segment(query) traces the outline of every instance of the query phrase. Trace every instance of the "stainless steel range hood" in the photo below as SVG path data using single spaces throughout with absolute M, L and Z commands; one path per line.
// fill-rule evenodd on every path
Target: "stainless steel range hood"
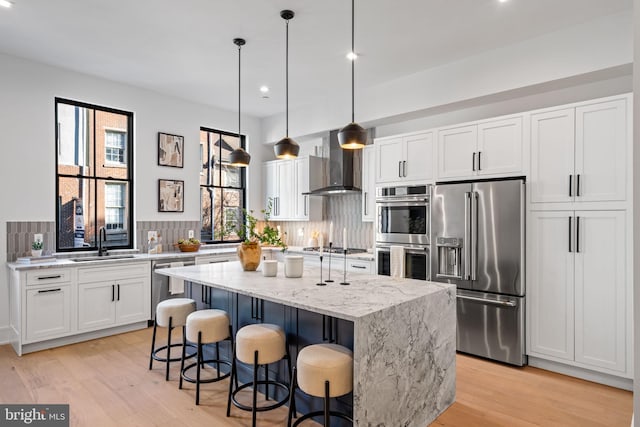
M 362 157 L 361 150 L 345 150 L 341 148 L 337 138 L 338 130 L 330 131 L 328 141 L 329 152 L 328 163 L 328 186 L 314 190 L 303 194 L 315 196 L 324 196 L 353 194 L 361 192 Z M 372 134 L 372 129 L 368 130 L 370 140 Z

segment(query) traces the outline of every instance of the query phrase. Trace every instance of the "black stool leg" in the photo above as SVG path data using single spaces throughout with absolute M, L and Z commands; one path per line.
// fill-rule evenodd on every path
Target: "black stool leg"
M 288 367 L 288 372 L 290 383 L 294 382 L 296 377 L 295 372 L 295 368 L 292 369 L 292 364 L 291 359 L 292 359 L 289 352 L 289 348 L 287 345 L 286 352 L 286 356 Z M 294 398 L 292 402 L 293 406 L 293 417 L 297 417 L 295 402 Z
M 324 408 L 324 427 L 330 427 L 330 386 L 329 381 L 325 381 L 325 387 Z
M 235 380 L 236 388 L 238 387 L 237 383 L 236 372 L 236 361 L 235 346 L 235 342 L 232 341 L 232 357 L 231 374 L 229 384 L 229 389 L 227 407 L 227 411 L 226 416 L 230 418 L 231 401 L 233 390 L 234 379 Z
M 253 388 L 253 396 L 252 403 L 253 401 L 252 414 L 252 427 L 256 427 L 257 403 L 257 393 L 258 371 L 258 352 L 257 349 L 254 353 Z
M 219 380 L 220 376 L 220 365 L 219 361 L 220 359 L 219 342 L 216 342 L 216 359 L 217 377 Z
M 265 377 L 265 382 L 266 380 L 265 387 L 265 397 L 268 402 L 269 399 L 269 386 L 268 382 L 269 380 L 269 376 L 268 365 L 264 365 Z
M 154 319 L 154 326 L 152 338 L 151 349 L 149 364 L 149 370 L 153 369 L 152 368 L 153 362 L 153 355 L 155 348 L 155 344 L 157 328 L 157 324 Z
M 165 380 L 168 381 L 169 379 L 170 356 L 171 344 L 171 338 L 173 326 L 172 325 L 172 317 L 169 317 L 169 322 L 167 334 L 167 346 L 166 367 L 166 371 Z
M 186 353 L 186 348 L 187 344 L 186 339 L 186 335 L 187 334 L 183 333 L 182 348 L 181 361 L 180 372 L 179 385 L 179 389 L 182 389 L 183 381 L 183 373 L 185 361 Z
M 292 417 L 296 417 L 295 404 L 295 390 L 296 384 L 295 386 L 296 376 L 296 369 L 294 366 L 293 371 L 290 371 L 291 375 L 290 380 L 290 390 L 289 403 L 288 418 L 287 427 L 291 427 Z M 290 367 L 290 361 L 289 364 Z
M 196 405 L 199 405 L 200 395 L 200 389 L 201 367 L 203 359 L 202 352 L 202 348 L 201 337 L 202 333 L 200 330 L 198 333 L 197 351 L 198 351 L 197 359 L 196 363 L 197 363 L 196 386 Z

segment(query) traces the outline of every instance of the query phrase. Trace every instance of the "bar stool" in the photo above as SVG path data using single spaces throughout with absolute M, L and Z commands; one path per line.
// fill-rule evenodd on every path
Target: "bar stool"
M 220 363 L 231 367 L 231 362 L 220 359 L 219 342 L 226 340 L 230 340 L 233 345 L 232 331 L 228 314 L 225 311 L 216 309 L 208 309 L 193 312 L 187 316 L 186 323 L 186 340 L 197 345 L 197 361 L 185 367 L 186 346 L 183 346 L 181 362 L 179 389 L 182 389 L 183 380 L 196 384 L 196 394 L 195 403 L 199 406 L 200 394 L 200 383 L 206 383 L 217 382 L 230 376 L 230 372 L 220 376 Z M 201 379 L 201 369 L 204 369 L 204 363 L 216 363 L 217 377 L 206 379 Z M 203 350 L 203 344 L 213 344 L 214 342 L 216 346 L 216 358 L 205 360 Z M 196 368 L 196 377 L 195 379 L 187 375 L 187 371 L 195 366 Z
M 303 421 L 316 416 L 324 416 L 324 427 L 330 427 L 330 417 L 336 417 L 353 422 L 348 414 L 330 410 L 330 398 L 337 397 L 350 393 L 353 388 L 353 352 L 347 348 L 336 344 L 317 344 L 304 347 L 297 356 L 297 366 L 293 371 L 291 383 L 288 419 L 287 427 L 291 427 L 292 418 L 295 414 L 295 392 L 296 386 L 308 395 L 324 398 L 324 410 L 312 412 L 304 415 L 295 421 L 293 427 L 297 426 Z
M 274 409 L 283 405 L 287 402 L 289 394 L 289 387 L 285 384 L 268 378 L 268 365 L 286 359 L 288 363 L 288 373 L 291 374 L 291 360 L 286 342 L 286 336 L 284 330 L 279 326 L 271 324 L 252 324 L 241 328 L 236 335 L 227 408 L 227 417 L 230 416 L 231 402 L 239 409 L 252 412 L 252 426 L 255 427 L 257 413 Z M 273 404 L 257 407 L 257 391 L 258 385 L 265 385 L 265 391 L 266 399 L 269 400 L 269 386 L 272 385 L 285 391 L 287 396 Z M 253 381 L 245 384 L 238 385 L 236 360 L 244 363 L 253 365 Z M 248 406 L 240 403 L 236 399 L 237 392 L 252 386 L 252 405 Z M 258 367 L 264 364 L 265 380 L 258 380 Z
M 156 308 L 154 327 L 151 348 L 149 364 L 149 370 L 151 370 L 153 365 L 154 360 L 166 363 L 166 369 L 165 380 L 169 381 L 169 363 L 181 361 L 181 357 L 171 358 L 171 347 L 186 346 L 193 347 L 195 346 L 186 343 L 186 335 L 185 331 L 186 319 L 188 315 L 196 310 L 196 304 L 193 299 L 183 298 L 167 299 L 159 303 Z M 155 349 L 156 334 L 158 326 L 167 328 L 167 345 Z M 177 327 L 182 327 L 183 336 L 182 343 L 171 344 L 172 330 Z M 159 352 L 166 349 L 166 357 L 162 357 L 157 354 Z M 192 352 L 185 357 L 188 358 L 195 356 L 196 352 Z

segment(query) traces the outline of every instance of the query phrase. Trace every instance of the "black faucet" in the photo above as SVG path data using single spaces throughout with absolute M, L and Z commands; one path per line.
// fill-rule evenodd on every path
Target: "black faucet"
M 106 231 L 104 227 L 100 227 L 99 231 L 98 248 L 98 256 L 103 256 L 108 255 L 107 249 L 102 247 L 103 242 L 107 243 L 106 242 L 107 240 Z

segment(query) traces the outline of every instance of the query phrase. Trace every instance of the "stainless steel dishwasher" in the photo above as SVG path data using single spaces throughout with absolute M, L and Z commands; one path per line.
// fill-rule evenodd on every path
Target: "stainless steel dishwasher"
M 169 291 L 169 277 L 156 272 L 157 270 L 171 267 L 171 263 L 182 262 L 184 266 L 190 266 L 195 265 L 195 257 L 182 257 L 178 258 L 166 258 L 154 260 L 151 265 L 152 270 L 151 291 L 151 311 L 152 319 L 154 319 L 157 304 L 165 299 L 191 297 L 191 285 L 189 282 L 185 282 L 185 293 L 172 295 Z M 153 320 L 150 323 L 152 324 Z

